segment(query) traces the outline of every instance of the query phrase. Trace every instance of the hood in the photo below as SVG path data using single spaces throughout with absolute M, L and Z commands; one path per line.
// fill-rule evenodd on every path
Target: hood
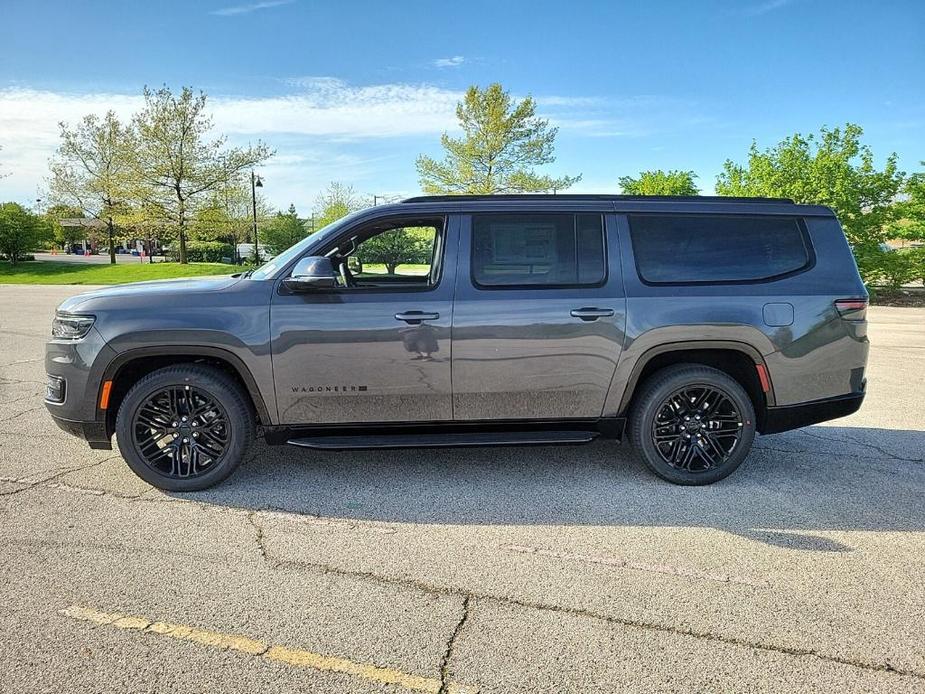
M 91 310 L 95 307 L 107 304 L 112 300 L 130 298 L 143 300 L 149 297 L 153 303 L 163 304 L 163 302 L 171 300 L 181 300 L 183 296 L 219 291 L 226 289 L 241 281 L 241 277 L 221 276 L 145 281 L 100 288 L 68 298 L 57 309 L 66 312 L 78 312 Z

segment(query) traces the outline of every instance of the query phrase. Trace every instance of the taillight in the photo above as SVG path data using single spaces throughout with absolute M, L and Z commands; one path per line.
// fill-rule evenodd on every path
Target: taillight
M 868 305 L 868 299 L 854 298 L 848 298 L 835 300 L 834 304 L 840 315 L 844 320 L 861 321 L 866 320 L 866 312 Z

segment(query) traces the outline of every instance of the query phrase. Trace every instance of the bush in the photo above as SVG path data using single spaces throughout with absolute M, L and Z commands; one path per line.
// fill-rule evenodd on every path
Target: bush
M 26 254 L 17 256 L 17 262 L 31 261 L 35 261 L 35 256 L 31 254 Z M 9 260 L 8 256 L 4 255 L 5 254 L 0 254 L 0 261 L 7 261 Z
M 918 282 L 925 282 L 925 247 L 919 248 L 900 249 L 889 251 L 878 250 L 859 255 L 858 260 L 859 267 L 866 283 L 887 288 L 891 290 L 897 290 L 903 285 Z
M 223 262 L 223 259 L 234 257 L 234 250 L 233 245 L 217 241 L 195 241 L 191 240 L 186 242 L 187 258 L 188 262 Z M 179 242 L 175 242 L 172 246 L 169 252 L 169 259 L 175 262 L 179 260 Z

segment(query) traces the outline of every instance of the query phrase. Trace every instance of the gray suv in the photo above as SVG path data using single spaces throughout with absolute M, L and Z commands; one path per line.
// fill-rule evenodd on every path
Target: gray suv
M 861 406 L 865 389 L 867 295 L 841 227 L 830 209 L 779 199 L 648 197 L 590 195 L 417 197 L 353 214 L 306 238 L 257 270 L 222 278 L 150 282 L 103 289 L 68 298 L 57 310 L 46 352 L 47 406 L 58 426 L 98 448 L 110 448 L 113 434 L 128 465 L 144 480 L 163 489 L 185 491 L 206 488 L 226 478 L 239 465 L 258 432 L 270 443 L 325 450 L 578 443 L 625 434 L 655 474 L 678 484 L 708 484 L 728 476 L 746 457 L 756 433 L 774 433 L 850 414 Z

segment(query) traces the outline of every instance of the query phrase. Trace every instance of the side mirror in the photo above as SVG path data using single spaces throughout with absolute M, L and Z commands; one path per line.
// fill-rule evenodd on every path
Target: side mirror
M 337 288 L 337 277 L 332 263 L 329 258 L 320 256 L 309 256 L 299 260 L 294 267 L 290 277 L 283 280 L 283 284 L 292 292 L 302 292 Z

